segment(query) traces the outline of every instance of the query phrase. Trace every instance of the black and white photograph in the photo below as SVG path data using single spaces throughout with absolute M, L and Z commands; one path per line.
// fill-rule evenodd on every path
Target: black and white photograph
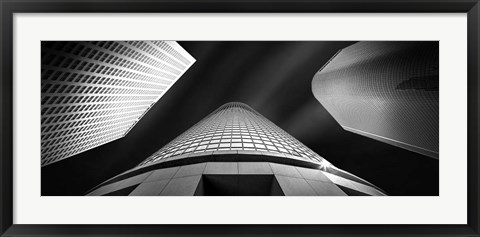
M 193 41 L 153 40 L 119 41 L 41 41 L 41 162 L 41 196 L 346 196 L 439 196 L 439 49 L 439 41 Z

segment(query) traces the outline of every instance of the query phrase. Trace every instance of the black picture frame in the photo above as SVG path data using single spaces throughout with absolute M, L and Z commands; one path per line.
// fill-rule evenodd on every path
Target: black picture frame
M 0 0 L 1 16 L 1 43 L 0 48 L 1 56 L 0 71 L 2 76 L 0 85 L 1 89 L 0 112 L 1 116 L 0 161 L 0 184 L 1 236 L 133 236 L 142 235 L 179 236 L 200 235 L 267 236 L 279 235 L 284 236 L 326 235 L 347 236 L 358 235 L 437 236 L 480 236 L 479 227 L 479 143 L 478 139 L 479 131 L 479 105 L 478 101 L 479 83 L 479 37 L 480 5 L 478 0 L 361 0 L 235 0 L 231 1 L 209 0 L 145 0 L 141 1 L 129 0 L 76 0 L 72 1 L 60 0 Z M 419 13 L 455 12 L 468 13 L 468 173 L 468 224 L 464 225 L 23 225 L 13 224 L 13 169 L 13 100 L 13 13 L 91 13 L 167 12 L 172 13 L 181 12 L 185 13 L 212 12 L 237 13 L 242 12 L 268 13 L 283 12 L 308 13 L 316 12 L 335 13 Z

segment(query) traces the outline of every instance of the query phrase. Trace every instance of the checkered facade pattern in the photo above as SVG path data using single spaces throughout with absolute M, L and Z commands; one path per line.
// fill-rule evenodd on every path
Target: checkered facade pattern
M 140 164 L 140 166 L 160 161 L 169 157 L 183 155 L 191 153 L 200 153 L 218 151 L 237 151 L 241 153 L 244 151 L 253 151 L 282 154 L 292 156 L 309 161 L 316 162 L 324 161 L 324 159 L 257 112 L 245 104 L 233 102 L 223 105 L 204 119 L 169 143 Z
M 385 195 L 381 190 L 363 179 L 337 168 L 247 105 L 235 102 L 223 105 L 142 162 L 136 167 L 106 181 L 91 190 L 87 195 L 92 196 L 112 195 L 125 196 L 235 196 L 340 196 L 360 195 L 381 196 Z
M 120 138 L 126 135 L 148 111 L 188 69 L 196 60 L 174 41 L 84 41 L 80 42 L 68 41 L 43 41 L 41 50 L 41 165 L 45 166 Z
M 315 75 L 312 82 L 312 90 L 317 99 L 340 125 L 346 130 L 431 157 L 439 158 L 439 42 L 417 41 L 375 41 L 373 42 L 359 42 L 341 50 L 326 64 Z

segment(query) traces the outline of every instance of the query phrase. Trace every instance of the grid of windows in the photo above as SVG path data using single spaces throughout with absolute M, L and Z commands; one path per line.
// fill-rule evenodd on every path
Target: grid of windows
M 42 166 L 47 165 L 109 142 L 124 136 L 161 97 L 185 72 L 196 60 L 174 41 L 84 41 L 80 42 L 68 41 L 42 41 L 41 58 L 41 143 Z
M 322 105 L 343 128 L 349 131 L 438 159 L 439 153 L 439 41 L 364 41 L 356 43 L 341 50 L 325 65 L 317 72 L 312 81 L 312 92 Z
M 259 151 L 291 155 L 316 162 L 322 162 L 324 159 L 317 154 L 250 107 L 242 103 L 232 102 L 222 106 L 188 130 L 145 160 L 139 166 L 146 165 L 169 157 L 191 153 L 197 153 L 213 151 L 228 151 L 235 150 L 240 153 L 243 151 Z

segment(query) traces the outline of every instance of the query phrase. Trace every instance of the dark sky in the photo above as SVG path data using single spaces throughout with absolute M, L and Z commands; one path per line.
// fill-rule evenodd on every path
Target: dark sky
M 311 82 L 314 75 L 336 51 L 355 42 L 247 42 L 213 42 L 209 41 L 191 42 L 179 42 L 197 61 L 173 86 L 125 137 L 42 168 L 42 195 L 81 195 L 94 186 L 110 178 L 135 166 L 217 108 L 227 102 L 238 101 L 249 105 L 337 167 L 352 173 L 380 187 L 390 195 L 439 195 L 439 161 L 343 130 L 314 97 L 311 88 Z

